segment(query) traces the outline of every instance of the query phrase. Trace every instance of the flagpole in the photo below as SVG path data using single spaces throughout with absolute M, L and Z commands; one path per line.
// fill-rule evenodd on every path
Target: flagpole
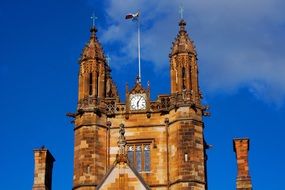
M 130 13 L 126 15 L 125 19 L 132 19 L 132 21 L 136 21 L 137 23 L 137 37 L 138 53 L 138 77 L 137 82 L 141 83 L 141 57 L 140 48 L 141 44 L 140 39 L 140 24 L 139 15 L 139 11 L 136 13 Z
M 140 51 L 140 20 L 139 17 L 137 21 L 138 27 L 138 40 L 137 38 L 138 44 L 138 70 L 139 74 L 138 72 L 139 77 L 138 75 L 140 84 L 141 82 L 141 61 L 140 56 L 141 58 Z

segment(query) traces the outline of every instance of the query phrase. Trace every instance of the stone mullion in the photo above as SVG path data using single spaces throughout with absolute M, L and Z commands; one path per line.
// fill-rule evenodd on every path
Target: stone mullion
M 96 73 L 98 73 L 96 63 L 94 63 L 94 70 L 93 71 L 94 75 L 93 73 L 94 77 L 93 75 L 94 79 L 94 96 L 97 97 L 98 95 L 98 86 L 97 88 L 98 82 L 97 83 L 98 78 L 98 74 Z
M 191 96 L 192 99 L 193 86 L 193 82 L 192 77 L 193 74 L 192 73 L 193 71 L 192 66 L 190 63 L 188 72 L 189 74 L 189 88 Z M 189 57 L 190 61 L 191 61 L 191 60 Z
M 198 79 L 198 70 L 196 62 L 194 57 L 192 58 L 193 64 L 192 63 L 193 72 L 193 76 L 192 80 L 193 88 L 193 93 L 195 102 L 198 103 L 197 101 L 199 101 L 199 94 Z
M 145 162 L 144 149 L 145 144 L 141 144 L 141 149 L 142 147 L 141 154 L 141 171 L 145 171 Z
M 95 79 L 96 75 L 95 74 L 93 66 L 94 66 L 92 62 L 91 65 L 91 67 L 90 72 L 91 74 L 92 73 L 91 77 L 92 75 L 92 78 L 88 80 L 92 81 L 92 85 L 89 84 L 90 87 L 92 87 L 91 92 L 92 92 L 91 95 L 94 96 L 95 92 L 95 84 L 96 86 Z M 90 78 L 90 73 L 89 75 Z
M 191 72 L 190 74 L 191 68 L 190 70 L 191 66 L 191 63 L 190 65 L 191 60 L 189 59 L 188 54 L 185 58 L 186 63 L 185 64 L 186 81 L 186 88 L 188 91 L 191 90 L 191 80 L 192 82 L 191 77 Z
M 81 101 L 79 100 L 83 99 L 83 76 L 80 72 L 79 74 L 78 89 L 78 100 Z
M 88 74 L 89 73 L 84 73 L 84 75 L 83 80 L 84 78 L 83 82 L 84 80 L 83 85 L 84 98 L 88 97 L 89 91 L 88 93 L 89 86 L 88 77 L 89 79 Z
M 177 87 L 176 84 L 177 86 L 176 76 L 177 75 L 176 71 L 177 73 L 176 68 L 175 64 L 176 65 L 174 60 L 170 61 L 172 62 L 171 65 L 171 93 L 175 93 L 177 91 Z
M 134 155 L 133 160 L 134 160 L 133 163 L 133 167 L 137 169 L 137 160 L 136 156 L 137 158 L 136 150 L 136 146 L 138 145 L 134 144 L 133 148 L 134 146 L 134 153 L 133 157 Z
M 103 62 L 100 62 L 99 76 L 100 86 L 99 84 L 99 89 L 100 95 L 98 96 L 102 98 L 106 97 L 104 96 L 105 88 L 105 84 L 104 86 L 105 82 L 105 71 Z
M 98 97 L 103 98 L 104 96 L 103 87 L 104 89 L 103 85 L 104 87 L 104 81 L 105 77 L 104 79 L 105 73 L 103 72 L 105 72 L 103 68 L 103 64 L 101 61 L 98 63 L 99 71 L 98 69 L 99 76 L 98 81 L 99 79 L 99 83 L 98 90 L 99 88 Z
M 182 79 L 183 81 L 182 76 L 182 70 L 181 59 L 180 57 L 176 60 L 178 61 L 177 68 L 177 79 L 178 77 L 177 86 L 177 91 L 181 93 L 182 91 L 182 81 L 183 83 Z

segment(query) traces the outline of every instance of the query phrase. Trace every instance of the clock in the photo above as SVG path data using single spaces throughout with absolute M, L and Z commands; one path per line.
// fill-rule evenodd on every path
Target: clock
M 146 108 L 146 94 L 130 94 L 130 110 L 145 110 Z

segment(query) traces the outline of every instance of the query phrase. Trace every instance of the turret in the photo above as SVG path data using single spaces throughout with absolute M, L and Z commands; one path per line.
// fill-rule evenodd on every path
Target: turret
M 168 134 L 168 141 L 171 153 L 169 155 L 169 183 L 170 189 L 185 189 L 206 190 L 207 188 L 206 169 L 206 158 L 205 149 L 207 148 L 203 132 L 204 128 L 203 117 L 203 107 L 200 103 L 200 96 L 198 80 L 197 55 L 193 43 L 190 39 L 185 29 L 186 23 L 183 19 L 179 23 L 179 32 L 173 44 L 171 53 L 170 53 L 171 95 L 171 101 L 175 101 L 175 110 L 170 111 L 169 116 L 169 120 L 167 124 Z
M 97 29 L 93 26 L 90 31 L 91 33 L 90 40 L 85 46 L 79 60 L 80 67 L 79 74 L 78 79 L 79 77 L 78 102 L 78 109 L 88 106 L 88 107 L 92 106 L 96 106 L 100 104 L 100 101 L 107 97 L 117 97 L 117 91 L 116 87 L 113 82 L 110 74 L 111 70 L 107 62 L 102 48 L 96 36 Z
M 170 58 L 170 65 L 171 87 L 171 94 L 177 93 L 187 95 L 182 97 L 191 99 L 195 103 L 200 104 L 200 99 L 201 97 L 199 89 L 198 80 L 197 54 L 193 42 L 189 37 L 185 28 L 187 23 L 182 19 L 179 23 L 179 32 L 173 44 L 171 52 L 169 56 Z

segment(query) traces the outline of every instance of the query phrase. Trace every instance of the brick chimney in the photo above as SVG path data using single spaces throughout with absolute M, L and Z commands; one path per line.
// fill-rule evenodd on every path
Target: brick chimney
M 40 147 L 42 148 L 36 149 L 34 151 L 34 158 L 35 162 L 34 171 L 34 180 L 33 189 L 31 190 L 51 190 L 52 188 L 52 173 L 53 163 L 55 160 L 51 153 L 44 147 Z
M 249 139 L 247 138 L 239 138 L 233 140 L 233 144 L 235 153 L 236 153 L 237 165 L 238 172 L 236 182 L 236 190 L 252 190 L 252 187 L 251 178 L 249 174 L 248 159 L 249 143 Z

